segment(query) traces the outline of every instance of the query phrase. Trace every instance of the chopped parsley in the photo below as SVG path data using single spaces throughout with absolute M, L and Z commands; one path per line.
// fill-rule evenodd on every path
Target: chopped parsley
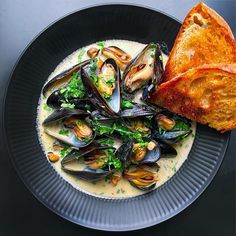
M 107 93 L 103 93 L 102 95 L 107 101 L 111 101 L 111 96 L 106 94 Z
M 151 43 L 150 48 L 156 49 L 157 45 L 155 43 Z
M 73 109 L 75 108 L 75 104 L 67 103 L 62 103 L 61 106 L 62 108 L 66 108 Z
M 76 123 L 77 126 L 82 126 L 84 123 L 85 122 L 81 120 L 77 120 Z
M 119 159 L 115 157 L 115 154 L 113 149 L 108 149 L 104 151 L 106 154 L 108 158 L 108 162 L 106 163 L 108 166 L 112 166 L 116 169 L 114 170 L 121 170 L 122 168 L 122 163 Z
M 126 108 L 131 109 L 134 107 L 134 104 L 127 100 L 123 99 L 121 104 L 122 106 L 122 108 Z
M 140 144 L 139 142 L 139 147 L 142 148 L 146 148 L 148 144 L 148 142 L 141 142 Z
M 95 44 L 101 48 L 99 49 L 103 49 L 105 46 L 105 42 L 103 41 L 101 41 Z
M 45 103 L 43 106 L 43 109 L 50 112 L 50 111 L 54 110 Z
M 177 120 L 175 125 L 174 128 L 174 129 L 186 131 L 190 130 L 190 125 L 189 125 L 183 121 L 179 120 Z
M 60 135 L 69 136 L 69 130 L 67 129 L 61 129 L 59 132 Z
M 105 80 L 104 78 L 103 81 L 111 87 L 114 82 L 115 82 L 115 78 L 114 77 L 112 78 L 108 78 Z
M 63 96 L 66 102 L 68 102 L 68 99 L 71 98 L 83 98 L 85 95 L 85 88 L 80 77 L 79 78 L 78 73 L 73 73 L 72 77 L 67 86 L 61 89 L 60 92 Z
M 114 142 L 112 139 L 106 138 L 108 139 L 104 139 L 100 140 L 99 141 L 100 144 L 104 144 L 109 146 L 113 146 Z
M 82 62 L 82 58 L 85 53 L 86 52 L 84 48 L 80 50 L 78 57 L 78 63 Z
M 62 150 L 60 152 L 60 156 L 63 158 L 70 153 L 72 149 L 70 147 L 66 146 L 64 146 Z
M 125 139 L 134 139 L 140 143 L 144 142 L 143 141 L 142 137 L 143 135 L 138 132 L 133 132 L 123 124 L 120 122 L 118 122 L 118 121 L 112 124 L 108 123 L 105 124 L 105 123 L 97 121 L 96 120 L 93 124 L 94 131 L 101 135 L 104 134 L 112 134 L 115 132 L 122 136 Z
M 87 143 L 90 141 L 91 141 L 92 137 L 86 137 L 83 141 Z

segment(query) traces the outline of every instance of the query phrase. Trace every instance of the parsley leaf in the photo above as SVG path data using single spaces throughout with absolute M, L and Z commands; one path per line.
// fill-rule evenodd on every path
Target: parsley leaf
M 105 92 L 104 94 L 101 95 L 108 101 L 111 101 L 111 96 L 106 94 Z
M 185 121 L 177 120 L 175 125 L 174 128 L 175 129 L 186 131 L 187 131 L 191 128 L 190 127 L 187 123 L 183 122 Z
M 85 53 L 86 52 L 84 48 L 82 48 L 79 53 L 78 58 L 78 63 L 82 62 L 82 58 Z
M 124 99 L 123 98 L 122 102 L 121 106 L 122 104 L 122 108 L 126 108 L 131 109 L 135 106 L 129 101 Z
M 78 73 L 73 73 L 72 77 L 67 86 L 61 89 L 60 88 L 60 92 L 63 96 L 66 102 L 70 98 L 83 98 L 85 95 L 85 89 L 84 84 L 83 84 L 81 79 L 79 75 L 78 77 Z
M 60 152 L 60 156 L 63 158 L 68 154 L 70 153 L 72 149 L 70 147 L 66 146 L 64 146 L 62 150 Z
M 103 41 L 96 43 L 98 47 L 99 46 L 102 50 L 105 46 L 105 42 Z
M 61 129 L 59 132 L 59 134 L 66 136 L 69 136 L 69 130 L 65 129 Z
M 45 103 L 43 106 L 43 109 L 50 112 L 50 111 L 54 110 Z
M 75 108 L 75 104 L 67 103 L 62 103 L 61 106 L 62 108 L 66 108 L 73 109 Z
M 110 146 L 113 146 L 114 142 L 114 140 L 108 138 L 106 139 L 98 140 L 99 143 L 102 144 Z

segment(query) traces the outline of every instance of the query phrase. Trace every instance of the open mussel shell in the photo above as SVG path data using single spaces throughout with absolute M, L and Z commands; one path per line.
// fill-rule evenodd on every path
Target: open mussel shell
M 43 125 L 46 125 L 52 122 L 55 122 L 71 116 L 85 116 L 89 114 L 85 111 L 77 109 L 72 109 L 63 108 L 56 110 L 51 114 L 43 121 Z
M 94 132 L 90 140 L 87 142 L 79 140 L 73 131 L 74 130 L 68 129 L 69 131 L 67 136 L 60 134 L 59 133 L 60 129 L 55 125 L 51 125 L 46 127 L 45 126 L 44 130 L 47 134 L 64 143 L 71 146 L 71 147 L 80 148 L 88 146 L 91 142 L 92 143 L 95 137 L 96 136 Z
M 75 65 L 72 67 L 62 72 L 54 77 L 50 80 L 46 82 L 42 90 L 43 95 L 45 95 L 47 91 L 53 88 L 55 88 L 52 90 L 58 90 L 56 89 L 60 88 L 66 84 L 67 84 L 74 72 L 78 72 L 81 68 L 83 66 L 89 63 L 90 61 L 91 60 L 87 60 L 85 61 Z
M 109 149 L 114 148 L 100 142 L 104 139 L 97 139 L 99 140 L 94 140 L 92 144 L 91 144 L 86 147 L 78 149 L 73 147 L 73 150 L 62 159 L 61 164 L 61 165 L 65 165 L 67 163 L 78 159 L 96 150 L 98 150 Z
M 108 175 L 112 173 L 114 171 L 111 169 L 105 168 L 100 168 L 94 169 L 88 167 L 90 166 L 85 166 L 85 168 L 81 169 L 77 169 L 76 167 L 72 165 L 68 165 L 68 164 L 78 160 L 82 157 L 85 157 L 91 153 L 91 152 L 99 150 L 113 149 L 113 147 L 99 143 L 99 140 L 96 140 L 94 143 L 87 147 L 83 148 L 79 150 L 74 150 L 66 156 L 65 156 L 61 162 L 61 168 L 66 172 L 75 175 L 79 178 L 89 181 L 96 181 L 104 178 Z
M 114 59 L 122 71 L 123 70 L 124 70 L 129 63 L 131 62 L 132 58 L 132 57 L 121 49 L 115 46 L 110 46 L 102 49 L 102 55 L 106 56 L 105 57 Z
M 159 44 L 156 44 L 150 43 L 141 51 L 131 63 L 127 66 L 125 70 L 122 78 L 123 88 L 125 92 L 131 93 L 139 89 L 149 82 L 150 80 L 154 81 L 153 78 L 157 78 L 155 80 L 162 76 L 163 72 L 163 65 L 162 61 L 160 48 Z
M 110 65 L 114 68 L 115 72 L 115 88 L 110 98 L 110 100 L 106 100 L 103 96 L 99 91 L 90 75 L 89 70 L 89 66 L 83 67 L 81 70 L 81 77 L 87 91 L 87 94 L 91 97 L 95 96 L 96 98 L 100 103 L 101 104 L 97 103 L 98 106 L 99 104 L 99 108 L 103 110 L 109 114 L 112 115 L 118 114 L 120 112 L 121 102 L 120 80 L 120 72 L 119 68 L 116 63 L 113 59 L 106 59 L 101 67 L 100 71 L 102 71 L 104 67 Z M 101 72 L 97 72 L 99 76 L 99 74 Z
M 157 132 L 153 135 L 153 138 L 156 140 L 160 140 L 165 143 L 170 144 L 175 144 L 183 140 L 183 138 L 187 137 L 188 135 L 192 133 L 192 130 L 187 130 L 189 131 L 168 131 L 164 132 L 161 134 Z

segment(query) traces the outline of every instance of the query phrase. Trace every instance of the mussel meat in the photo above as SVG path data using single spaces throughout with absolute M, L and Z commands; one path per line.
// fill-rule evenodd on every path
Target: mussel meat
M 158 161 L 161 156 L 160 148 L 158 144 L 158 143 L 153 140 L 152 140 L 147 143 L 136 143 L 133 145 L 131 158 L 131 162 L 138 164 L 143 164 L 154 163 Z
M 131 56 L 119 48 L 115 46 L 110 46 L 102 49 L 102 53 L 105 57 L 114 59 L 122 71 L 123 70 L 124 70 L 129 63 L 131 62 L 132 58 Z
M 147 191 L 152 189 L 155 187 L 157 179 L 158 179 L 157 175 L 158 174 L 151 171 L 143 169 L 134 169 L 136 170 L 126 171 L 123 173 L 123 177 L 129 181 L 132 185 L 141 190 Z

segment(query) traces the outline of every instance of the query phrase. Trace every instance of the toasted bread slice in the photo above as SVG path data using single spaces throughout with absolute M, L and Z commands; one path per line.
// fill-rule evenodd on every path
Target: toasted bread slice
M 236 63 L 232 64 L 210 64 L 192 69 L 169 81 L 161 84 L 151 96 L 150 100 L 158 105 L 166 108 L 172 112 L 177 113 L 190 119 L 194 120 L 203 124 L 207 124 L 221 132 L 224 132 L 236 128 Z
M 220 63 L 232 63 L 236 62 L 236 44 L 232 33 L 228 25 L 221 16 L 220 16 L 213 10 L 204 4 L 200 2 L 188 13 L 178 34 L 174 45 L 172 49 L 167 63 L 165 68 L 165 72 L 163 76 L 163 81 L 168 81 L 182 73 L 197 66 L 205 64 Z

